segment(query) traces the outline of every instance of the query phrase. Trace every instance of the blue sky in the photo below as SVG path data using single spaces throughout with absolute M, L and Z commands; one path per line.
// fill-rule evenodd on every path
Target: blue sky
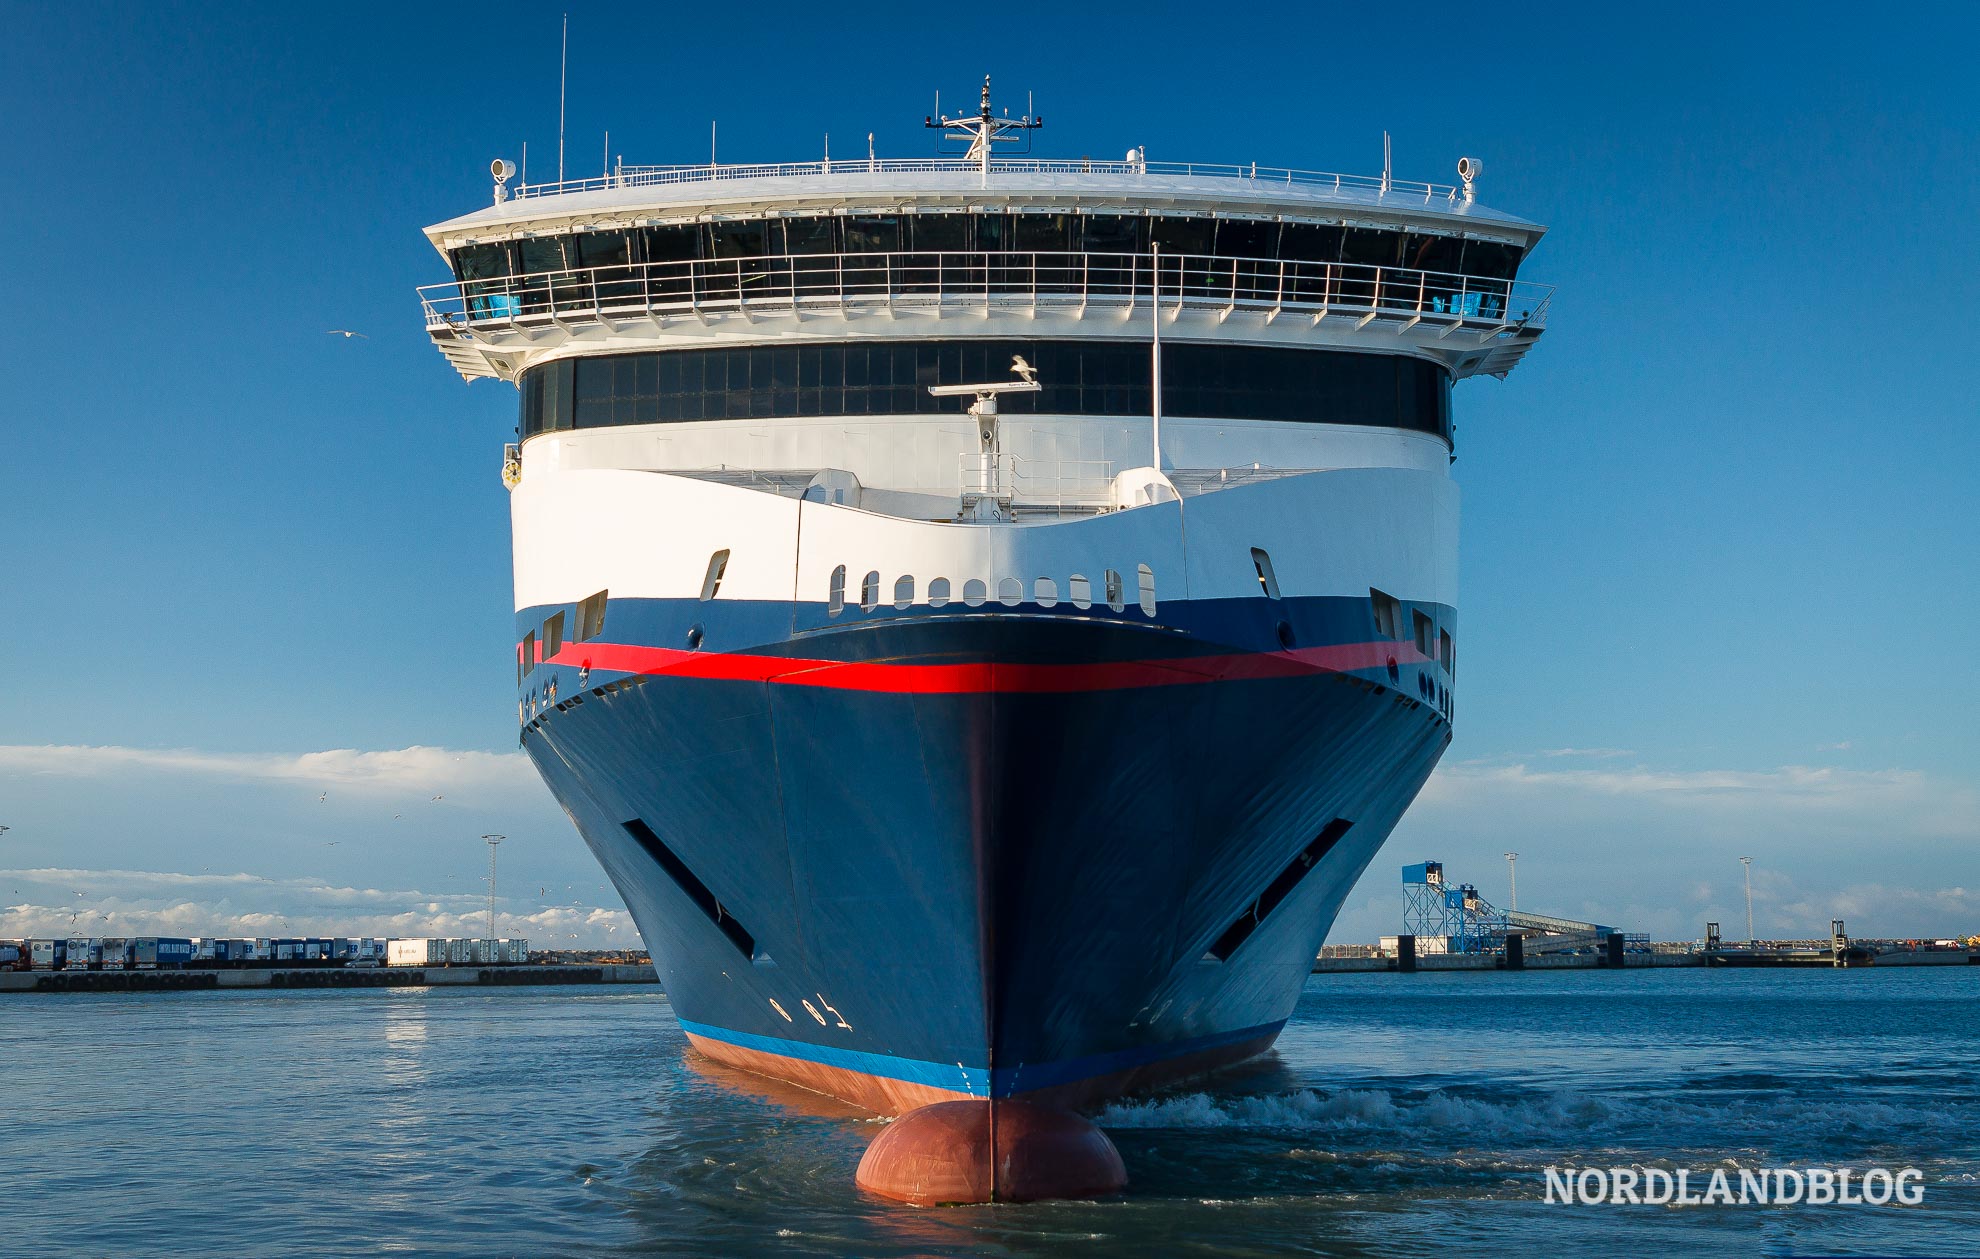
M 705 161 L 711 117 L 726 161 L 856 153 L 871 130 L 883 155 L 923 154 L 932 93 L 965 103 L 986 70 L 1014 104 L 1030 89 L 1048 122 L 1039 151 L 1378 171 L 1386 128 L 1399 177 L 1448 181 L 1459 154 L 1483 157 L 1482 201 L 1553 225 L 1525 275 L 1560 286 L 1550 332 L 1511 378 L 1458 389 L 1465 659 L 1457 738 L 1438 777 L 1351 901 L 1336 940 L 1395 930 L 1394 866 L 1429 854 L 1497 894 L 1507 847 L 1520 850 L 1523 904 L 1593 912 L 1669 937 L 1740 918 L 1737 854 L 1754 853 L 1762 931 L 1809 935 L 1846 910 L 1858 931 L 1980 931 L 1978 420 L 1964 310 L 1980 292 L 1980 90 L 1969 71 L 1980 8 L 1709 7 L 1490 14 L 1473 6 L 1255 6 L 1225 20 L 1203 6 L 1000 6 L 985 24 L 933 16 L 927 6 L 617 8 L 572 4 L 567 169 L 595 174 L 605 139 L 630 162 Z M 516 403 L 506 385 L 464 385 L 424 340 L 412 288 L 446 276 L 418 229 L 485 204 L 489 158 L 528 155 L 536 179 L 556 162 L 558 5 L 458 9 L 0 5 L 0 85 L 9 259 L 0 508 L 14 668 L 0 723 L 0 936 L 39 929 L 87 899 L 126 927 L 374 922 L 379 930 L 455 926 L 483 891 L 481 832 L 505 831 L 505 911 L 539 937 L 624 938 L 630 930 L 579 841 L 514 751 L 506 508 L 497 466 Z

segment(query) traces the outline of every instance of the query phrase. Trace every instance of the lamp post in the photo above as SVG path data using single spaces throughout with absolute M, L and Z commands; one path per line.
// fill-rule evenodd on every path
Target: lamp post
M 1751 865 L 1754 859 L 1751 855 L 1739 857 L 1744 869 L 1746 905 L 1749 947 L 1755 946 L 1756 942 L 1753 920 L 1751 881 Z
M 1508 851 L 1504 855 L 1508 863 L 1509 873 L 1510 897 L 1509 909 L 1517 910 L 1516 860 L 1518 855 L 1516 852 Z
M 507 836 L 499 834 L 485 834 L 480 837 L 489 845 L 490 873 L 488 879 L 488 937 L 491 941 L 495 939 L 496 905 L 497 847 Z

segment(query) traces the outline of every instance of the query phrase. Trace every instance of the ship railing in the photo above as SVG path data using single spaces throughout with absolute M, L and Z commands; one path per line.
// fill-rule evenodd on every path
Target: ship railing
M 1112 505 L 1112 483 L 1116 470 L 1115 461 L 1036 459 L 1005 454 L 993 456 L 980 452 L 965 452 L 959 456 L 959 482 L 964 499 L 991 498 L 1010 502 L 1016 507 L 1065 513 L 1103 510 Z
M 419 291 L 430 333 L 535 326 L 600 318 L 713 312 L 931 307 L 1125 307 L 1147 302 L 1157 289 L 1164 304 L 1263 309 L 1295 308 L 1319 318 L 1340 314 L 1366 323 L 1382 317 L 1410 326 L 1423 321 L 1486 330 L 1544 326 L 1553 288 L 1535 283 L 1371 265 L 1189 255 L 1153 255 L 1068 252 L 907 252 L 783 255 L 623 265 L 478 279 L 424 286 Z
M 1222 164 L 1075 159 L 1001 158 L 990 161 L 990 174 L 1100 175 L 1233 180 L 1255 185 L 1367 193 L 1387 201 L 1427 204 L 1436 201 L 1457 202 L 1461 195 L 1457 186 L 1372 176 L 1242 164 Z M 527 199 L 620 189 L 743 180 L 792 178 L 810 176 L 893 174 L 981 174 L 982 163 L 964 158 L 931 157 L 907 159 L 847 159 L 789 163 L 619 166 L 602 176 L 520 185 L 508 192 L 511 199 Z

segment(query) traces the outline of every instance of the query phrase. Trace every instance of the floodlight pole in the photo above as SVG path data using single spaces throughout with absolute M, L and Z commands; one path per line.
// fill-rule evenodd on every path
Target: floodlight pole
M 491 941 L 495 939 L 496 907 L 497 847 L 506 837 L 499 834 L 485 834 L 481 836 L 489 847 L 490 873 L 488 879 L 488 937 Z
M 1738 859 L 1742 862 L 1744 868 L 1746 905 L 1749 947 L 1757 943 L 1754 929 L 1751 884 L 1751 865 L 1754 860 L 1753 856 L 1743 856 Z

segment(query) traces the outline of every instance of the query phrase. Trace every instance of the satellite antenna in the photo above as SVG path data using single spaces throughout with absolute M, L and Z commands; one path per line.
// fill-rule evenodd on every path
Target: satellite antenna
M 986 74 L 981 92 L 979 114 L 972 116 L 959 114 L 953 118 L 941 115 L 924 118 L 925 127 L 942 131 L 942 140 L 968 142 L 964 160 L 980 163 L 983 187 L 988 187 L 992 147 L 997 143 L 1023 143 L 1027 153 L 1031 143 L 1029 133 L 1043 125 L 1042 117 L 1034 117 L 1029 112 L 1019 119 L 994 115 L 991 102 L 990 77 Z
M 1008 519 L 1011 494 L 1002 485 L 998 396 L 1005 393 L 1040 392 L 1043 386 L 1036 380 L 1036 369 L 1020 355 L 1013 355 L 1012 370 L 1019 380 L 991 383 L 930 386 L 927 392 L 938 397 L 974 395 L 975 400 L 966 411 L 976 422 L 979 439 L 978 464 L 973 478 L 964 486 L 961 497 L 962 516 L 986 523 Z

